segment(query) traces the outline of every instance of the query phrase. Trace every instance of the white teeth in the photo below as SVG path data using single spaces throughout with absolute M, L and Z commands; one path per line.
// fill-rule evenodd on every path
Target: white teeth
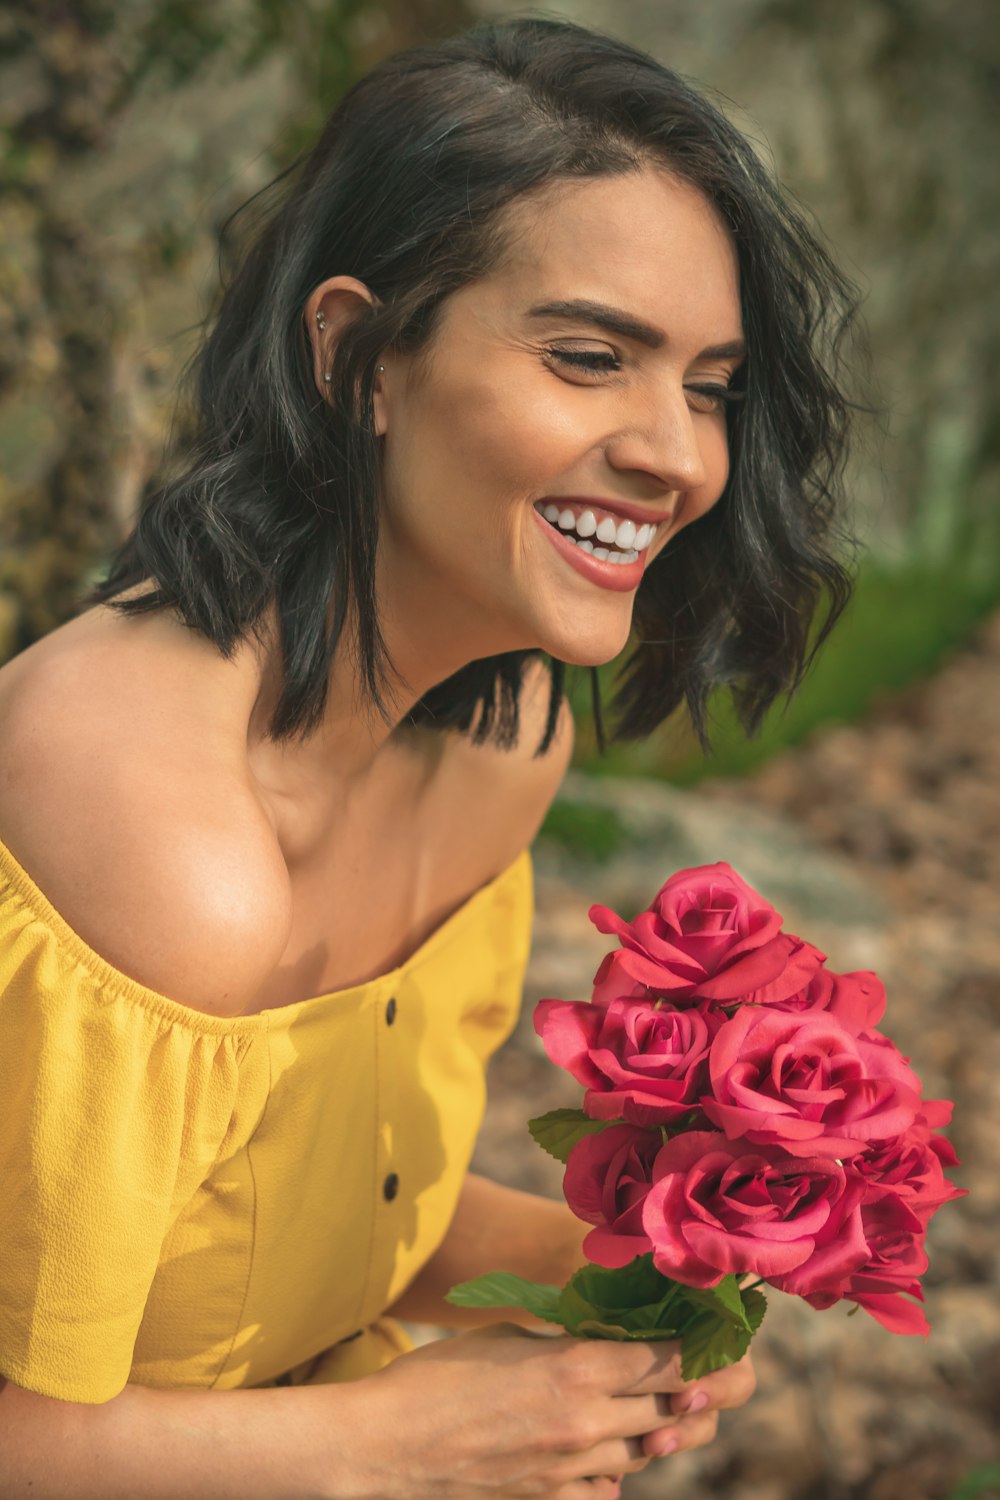
M 578 515 L 569 507 L 562 508 L 552 503 L 536 507 L 548 522 L 552 524 L 583 550 L 603 561 L 610 561 L 615 564 L 630 564 L 653 542 L 658 529 L 658 525 L 647 523 L 637 526 L 631 519 L 618 523 L 606 515 L 598 524 L 594 511 L 587 509 Z M 610 544 L 621 550 L 613 551 Z
M 620 553 L 601 547 L 595 548 L 593 542 L 588 539 L 580 539 L 574 536 L 572 539 L 579 549 L 592 554 L 598 558 L 615 565 L 626 565 L 635 562 L 640 555 L 638 551 L 633 549 Z

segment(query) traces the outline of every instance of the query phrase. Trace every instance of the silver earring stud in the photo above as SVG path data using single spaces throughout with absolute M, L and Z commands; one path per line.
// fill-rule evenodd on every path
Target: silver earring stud
M 326 329 L 326 318 L 323 310 L 319 309 L 316 314 L 316 323 L 320 330 Z
M 384 366 L 380 364 L 377 368 L 377 373 L 384 373 Z
M 332 378 L 332 372 L 326 371 L 323 375 L 324 382 L 329 383 Z

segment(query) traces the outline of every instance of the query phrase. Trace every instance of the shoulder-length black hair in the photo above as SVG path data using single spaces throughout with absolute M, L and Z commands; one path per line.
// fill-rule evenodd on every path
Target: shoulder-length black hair
M 448 294 L 488 272 L 504 252 L 503 212 L 517 197 L 555 180 L 603 177 L 658 163 L 702 191 L 727 223 L 738 253 L 748 357 L 738 377 L 746 393 L 730 418 L 731 475 L 720 503 L 673 539 L 642 579 L 633 611 L 637 645 L 619 674 L 613 738 L 646 736 L 684 701 L 706 747 L 706 702 L 712 687 L 727 683 L 748 733 L 780 693 L 791 693 L 850 595 L 850 577 L 833 551 L 850 404 L 837 383 L 840 342 L 857 307 L 854 291 L 733 124 L 674 72 L 624 42 L 561 21 L 526 19 L 478 26 L 450 40 L 397 53 L 374 68 L 342 98 L 311 153 L 282 178 L 287 190 L 231 276 L 212 329 L 193 364 L 192 417 L 177 437 L 175 475 L 146 495 L 135 526 L 88 599 L 133 614 L 171 607 L 229 658 L 274 601 L 283 656 L 283 689 L 268 731 L 277 740 L 308 734 L 322 718 L 333 657 L 348 625 L 349 600 L 357 603 L 357 661 L 370 701 L 389 723 L 387 660 L 374 592 L 381 440 L 374 433 L 372 391 L 378 357 L 387 347 L 410 353 L 429 345 Z M 515 743 L 522 672 L 533 650 L 475 660 L 424 695 L 408 720 Z M 313 288 L 334 273 L 357 276 L 378 300 L 339 340 L 327 405 L 315 389 L 302 309 Z M 553 660 L 549 715 L 539 754 L 550 745 L 563 692 L 564 665 Z M 115 597 L 148 579 L 157 586 L 130 600 Z M 812 622 L 825 598 L 826 611 L 811 643 Z

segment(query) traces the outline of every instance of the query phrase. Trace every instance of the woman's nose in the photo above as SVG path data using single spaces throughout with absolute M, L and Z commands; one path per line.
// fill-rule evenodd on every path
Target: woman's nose
M 698 431 L 698 423 L 706 420 L 704 416 L 692 412 L 682 391 L 680 397 L 661 397 L 622 427 L 606 444 L 606 458 L 615 469 L 641 471 L 655 477 L 664 488 L 679 491 L 695 490 L 706 482 L 706 468 Z

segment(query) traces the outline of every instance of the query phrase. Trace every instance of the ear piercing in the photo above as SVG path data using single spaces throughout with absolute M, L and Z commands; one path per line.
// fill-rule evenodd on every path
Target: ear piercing
M 316 311 L 316 324 L 320 331 L 326 330 L 327 322 L 326 317 L 322 307 Z M 329 383 L 332 378 L 332 373 L 328 371 L 323 374 L 324 382 Z
M 316 324 L 320 331 L 324 331 L 327 325 L 327 320 L 324 312 L 321 307 L 316 313 Z M 332 379 L 332 371 L 325 371 L 323 374 L 323 379 L 325 383 L 330 383 Z M 376 374 L 384 373 L 384 365 L 378 365 Z

